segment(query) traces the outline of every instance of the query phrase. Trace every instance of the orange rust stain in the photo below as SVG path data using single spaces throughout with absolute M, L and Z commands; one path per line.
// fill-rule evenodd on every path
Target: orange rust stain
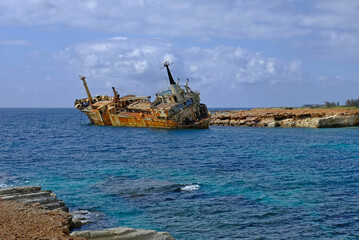
M 105 126 L 106 125 L 112 125 L 111 118 L 110 120 L 110 115 L 109 111 L 105 111 L 104 113 L 103 111 L 102 118 Z
M 176 122 L 172 120 L 168 120 L 154 116 L 149 114 L 137 113 L 133 113 L 123 112 L 119 114 L 111 114 L 111 111 L 109 110 L 101 114 L 100 111 L 91 109 L 85 113 L 88 117 L 91 123 L 99 125 L 116 126 L 140 127 L 161 128 L 208 128 L 210 119 L 209 117 L 201 120 L 192 125 L 183 126 Z
M 181 126 L 177 123 L 171 120 L 163 120 L 155 118 L 154 116 L 143 114 L 143 116 L 137 113 L 122 113 L 118 115 L 114 114 L 110 114 L 110 118 L 112 126 L 122 126 L 139 127 L 143 127 L 164 128 L 174 128 L 179 127 Z

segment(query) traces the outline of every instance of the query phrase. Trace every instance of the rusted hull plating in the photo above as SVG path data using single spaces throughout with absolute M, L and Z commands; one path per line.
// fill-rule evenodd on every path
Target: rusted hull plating
M 113 114 L 106 112 L 101 114 L 99 111 L 90 110 L 88 111 L 83 111 L 87 116 L 92 124 L 106 126 L 122 126 L 133 127 L 156 128 L 186 128 L 205 129 L 209 129 L 210 117 L 204 118 L 195 122 L 186 125 L 182 125 L 172 120 L 159 119 L 151 115 L 147 115 L 135 113 L 127 113 Z
M 151 96 L 142 96 L 128 95 L 121 97 L 113 86 L 113 97 L 103 96 L 98 95 L 93 99 L 91 95 L 84 76 L 79 76 L 83 82 L 88 98 L 86 99 L 76 99 L 75 104 L 76 108 L 86 114 L 92 124 L 100 125 L 113 126 L 141 127 L 152 128 L 198 128 L 205 129 L 209 128 L 210 114 L 206 105 L 200 102 L 199 92 L 192 91 L 188 84 L 188 79 L 182 89 L 179 84 L 179 80 L 175 83 L 169 68 L 170 63 L 167 59 L 163 64 L 167 71 L 170 83 L 170 88 L 156 93 L 156 98 L 152 103 L 150 100 Z

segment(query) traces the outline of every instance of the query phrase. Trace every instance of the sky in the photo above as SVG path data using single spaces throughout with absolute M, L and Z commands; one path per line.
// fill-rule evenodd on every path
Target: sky
M 209 107 L 297 107 L 307 104 L 322 104 L 326 101 L 345 103 L 346 99 L 359 98 L 359 0 L 194 0 L 190 1 L 156 0 L 26 0 L 0 0 L 0 107 L 73 107 L 75 99 L 87 97 L 79 75 L 85 75 L 92 95 L 112 95 L 112 85 L 123 96 L 129 94 L 154 97 L 157 91 L 165 90 L 169 85 L 165 69 L 161 69 L 161 63 L 168 59 L 174 64 L 170 66 L 174 79 L 180 78 L 180 84 L 184 84 L 188 77 L 191 89 L 200 91 L 201 101 Z

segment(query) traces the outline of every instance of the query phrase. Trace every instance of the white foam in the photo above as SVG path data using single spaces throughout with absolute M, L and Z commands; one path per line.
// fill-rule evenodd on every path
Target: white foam
M 199 189 L 201 187 L 198 185 L 188 185 L 186 186 L 181 188 L 182 191 L 195 191 Z
M 0 189 L 4 188 L 8 188 L 10 186 L 6 184 L 0 184 Z
M 79 210 L 72 212 L 73 214 L 80 215 L 86 215 L 90 213 L 89 211 L 85 210 Z

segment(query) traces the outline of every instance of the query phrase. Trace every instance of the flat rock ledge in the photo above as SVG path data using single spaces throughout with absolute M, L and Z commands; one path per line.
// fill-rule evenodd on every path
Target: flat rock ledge
M 51 190 L 41 190 L 41 186 L 23 186 L 0 189 L 0 228 L 6 231 L 0 231 L 0 239 L 66 239 L 113 240 L 169 240 L 176 239 L 166 232 L 158 232 L 153 230 L 135 229 L 123 227 L 91 231 L 76 231 L 72 232 L 70 237 L 69 231 L 74 228 L 83 225 L 79 219 L 73 218 L 64 202 L 58 198 Z
M 40 239 L 74 240 L 83 240 L 84 238 L 70 236 L 71 214 L 63 211 L 61 209 L 47 210 L 41 207 L 39 203 L 26 203 L 13 200 L 4 200 L 0 199 L 0 240 L 31 239 Z
M 311 128 L 327 128 L 348 127 L 359 126 L 359 109 L 303 109 L 281 108 L 257 108 L 257 109 L 237 111 L 236 110 L 212 113 L 210 125 L 217 126 L 236 126 L 259 127 L 288 127 Z
M 135 229 L 123 227 L 117 227 L 119 228 L 114 228 L 101 230 L 97 231 L 76 231 L 71 233 L 71 236 L 76 237 L 80 237 L 84 238 L 88 240 L 175 240 L 169 233 L 165 232 L 158 232 L 153 230 Z
M 61 199 L 57 199 L 57 196 L 50 190 L 41 190 L 41 186 L 20 186 L 22 187 L 17 187 L 0 189 L 0 199 L 7 200 L 11 200 L 18 201 L 26 203 L 39 203 L 41 207 L 42 207 L 48 210 L 59 209 L 69 213 L 69 209 Z

